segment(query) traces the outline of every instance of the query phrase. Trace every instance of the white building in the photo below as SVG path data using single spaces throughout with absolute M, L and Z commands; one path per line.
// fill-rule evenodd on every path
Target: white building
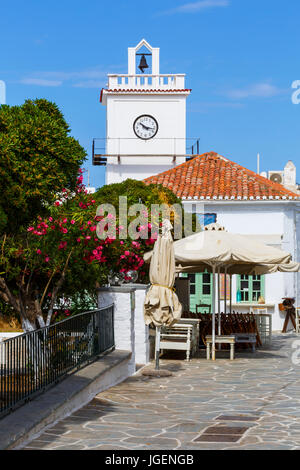
M 285 166 L 283 170 L 274 170 L 266 172 L 262 172 L 261 175 L 267 178 L 276 183 L 281 184 L 288 189 L 299 194 L 300 196 L 300 188 L 297 183 L 296 170 L 296 166 L 290 159 Z
M 107 108 L 107 132 L 104 151 L 97 152 L 97 143 L 94 143 L 93 164 L 106 164 L 106 184 L 120 182 L 128 178 L 143 179 L 148 183 L 159 183 L 170 189 L 181 199 L 186 210 L 205 214 L 225 227 L 228 231 L 250 235 L 265 243 L 279 247 L 291 253 L 294 260 L 300 260 L 300 199 L 295 187 L 296 181 L 295 169 L 289 162 L 283 173 L 286 178 L 286 187 L 263 176 L 257 174 L 213 152 L 192 157 L 187 151 L 186 132 L 186 99 L 191 91 L 185 87 L 185 74 L 161 75 L 159 68 L 159 49 L 152 47 L 143 39 L 136 47 L 128 49 L 128 74 L 118 75 L 108 74 L 108 88 L 101 91 L 101 101 Z M 283 297 L 297 297 L 297 303 L 300 307 L 299 282 L 299 274 L 286 274 L 278 273 L 263 277 L 256 276 L 235 277 L 233 287 L 236 311 L 246 311 L 257 305 L 259 297 L 264 297 L 269 313 L 273 313 L 273 329 L 278 330 L 282 328 L 284 318 L 277 308 Z M 208 273 L 190 276 L 191 294 L 191 309 L 197 304 L 211 302 L 211 278 Z M 137 60 L 143 55 L 152 67 L 151 74 L 137 73 Z
M 203 214 L 212 222 L 212 217 L 230 232 L 248 235 L 255 238 L 263 243 L 280 248 L 292 254 L 294 260 L 300 260 L 300 197 L 282 186 L 267 179 L 213 152 L 197 156 L 191 160 L 170 170 L 146 179 L 146 183 L 152 183 L 161 184 L 174 192 L 182 201 L 186 211 Z M 284 297 L 297 297 L 297 305 L 300 305 L 300 273 L 277 273 L 272 275 L 262 276 L 234 276 L 233 287 L 234 304 L 233 309 L 240 312 L 246 311 L 259 306 L 258 299 L 262 295 L 269 312 L 273 314 L 273 330 L 282 330 L 284 316 L 279 312 L 278 305 Z M 191 286 L 191 308 L 194 309 L 196 304 L 211 304 L 211 278 L 207 275 L 200 274 L 190 276 Z

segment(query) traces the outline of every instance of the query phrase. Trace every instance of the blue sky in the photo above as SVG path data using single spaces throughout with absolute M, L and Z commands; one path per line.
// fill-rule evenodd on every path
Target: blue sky
M 106 73 L 127 73 L 127 46 L 134 46 L 144 37 L 152 46 L 161 48 L 161 73 L 187 73 L 187 87 L 192 88 L 187 107 L 187 136 L 201 138 L 200 152 L 215 151 L 255 171 L 257 151 L 262 155 L 261 170 L 280 170 L 290 158 L 296 165 L 299 161 L 299 139 L 300 105 L 291 104 L 292 82 L 300 78 L 300 63 L 299 56 L 300 30 L 299 26 L 300 0 L 206 0 L 195 1 L 175 0 L 153 0 L 145 3 L 140 0 L 116 0 L 112 2 L 97 0 L 80 1 L 76 0 L 12 0 L 1 4 L 0 21 L 0 80 L 5 80 L 7 87 L 7 104 L 22 104 L 26 98 L 42 97 L 56 102 L 62 110 L 72 129 L 72 133 L 88 151 L 90 157 L 84 168 L 90 168 L 92 185 L 101 186 L 104 181 L 104 168 L 91 166 L 91 152 L 92 138 L 105 136 L 105 107 L 99 104 L 100 89 L 106 84 Z

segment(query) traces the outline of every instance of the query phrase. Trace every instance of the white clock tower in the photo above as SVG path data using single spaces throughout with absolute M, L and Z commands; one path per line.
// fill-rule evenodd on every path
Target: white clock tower
M 153 48 L 143 39 L 136 47 L 128 48 L 128 74 L 108 74 L 108 87 L 102 90 L 100 101 L 107 109 L 106 135 L 105 146 L 95 139 L 93 145 L 93 164 L 106 165 L 106 184 L 120 182 L 128 178 L 140 180 L 169 169 L 186 161 L 186 99 L 191 90 L 185 88 L 185 74 L 160 74 L 159 65 L 159 48 Z

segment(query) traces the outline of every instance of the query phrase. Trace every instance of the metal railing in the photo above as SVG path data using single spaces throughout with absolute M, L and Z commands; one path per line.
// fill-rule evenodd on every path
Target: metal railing
M 185 90 L 185 74 L 161 74 L 157 75 L 153 74 L 108 74 L 108 89 L 139 89 L 143 88 L 147 90 L 148 89 L 177 90 Z
M 64 378 L 68 374 L 95 360 L 101 355 L 114 349 L 114 305 L 108 307 L 80 314 L 47 327 L 17 336 L 0 343 L 0 417 L 28 401 L 37 394 L 41 393 Z
M 181 138 L 177 137 L 167 138 L 162 138 L 156 137 L 155 140 L 143 141 L 135 137 L 121 138 L 110 138 L 94 138 L 92 142 L 92 161 L 93 165 L 104 166 L 107 164 L 109 158 L 116 158 L 117 156 L 119 163 L 121 157 L 158 157 L 162 158 L 162 164 L 165 157 L 171 157 L 176 160 L 177 157 L 184 157 L 187 161 L 193 158 L 200 153 L 200 138 Z M 152 144 L 149 151 L 147 146 L 147 145 Z M 155 150 L 153 150 L 153 143 L 156 145 Z

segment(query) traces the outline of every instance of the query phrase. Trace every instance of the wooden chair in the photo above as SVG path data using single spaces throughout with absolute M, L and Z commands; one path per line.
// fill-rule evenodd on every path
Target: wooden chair
M 197 304 L 196 307 L 196 311 L 197 315 L 199 313 L 211 314 L 211 305 L 209 304 Z M 206 312 L 200 312 L 201 307 L 202 308 L 206 308 L 209 310 Z
M 160 340 L 160 351 L 169 350 L 182 350 L 186 351 L 186 360 L 189 361 L 191 353 L 194 349 L 194 337 L 193 332 L 195 325 L 191 324 L 176 323 L 170 327 L 162 327 L 161 331 Z

